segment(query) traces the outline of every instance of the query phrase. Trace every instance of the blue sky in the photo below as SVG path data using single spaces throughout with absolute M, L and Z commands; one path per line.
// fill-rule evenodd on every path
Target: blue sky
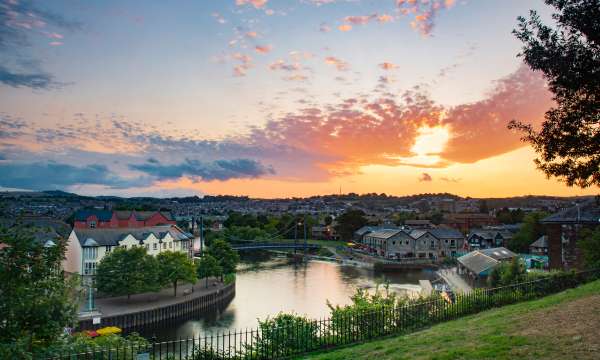
M 0 70 L 0 166 L 28 188 L 23 172 L 37 166 L 49 171 L 61 165 L 72 165 L 73 182 L 48 178 L 48 187 L 90 193 L 140 194 L 239 193 L 266 197 L 334 192 L 344 182 L 354 191 L 398 193 L 440 191 L 485 195 L 542 191 L 554 193 L 574 192 L 532 170 L 533 152 L 506 130 L 506 123 L 516 117 L 538 125 L 551 102 L 540 75 L 526 70 L 517 56 L 520 45 L 511 33 L 518 17 L 534 7 L 548 20 L 550 12 L 541 1 L 351 0 L 91 1 L 51 1 L 0 0 L 0 43 L 4 65 Z M 473 191 L 473 185 L 481 180 L 470 175 L 481 169 L 501 169 L 506 162 L 514 162 L 515 155 L 531 186 L 507 187 L 493 179 L 485 191 Z M 110 176 L 90 181 L 90 166 L 102 166 Z M 0 186 L 14 187 L 15 179 L 8 179 Z M 45 186 L 32 180 L 29 187 Z M 418 181 L 428 174 L 433 181 Z

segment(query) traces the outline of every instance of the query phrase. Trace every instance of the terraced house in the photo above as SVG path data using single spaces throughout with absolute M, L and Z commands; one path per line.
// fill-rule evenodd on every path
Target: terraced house
M 150 211 L 114 211 L 98 209 L 93 209 L 89 210 L 78 210 L 74 215 L 74 228 L 82 229 L 85 228 L 133 228 L 163 225 L 175 225 L 176 223 L 170 212 Z
M 149 254 L 156 255 L 163 251 L 179 251 L 189 253 L 190 247 L 193 240 L 193 235 L 182 230 L 175 225 L 162 225 L 153 227 L 131 228 L 74 228 L 68 239 L 66 257 L 63 263 L 63 268 L 67 273 L 80 274 L 84 277 L 84 281 L 95 274 L 97 265 L 105 256 L 118 247 L 130 248 L 135 247 L 145 247 Z
M 454 229 L 439 228 L 435 229 L 422 229 L 418 230 L 396 229 L 383 229 L 373 230 L 364 235 L 362 242 L 367 248 L 381 256 L 389 258 L 440 258 L 456 255 L 459 250 L 463 247 L 464 237 L 460 232 Z

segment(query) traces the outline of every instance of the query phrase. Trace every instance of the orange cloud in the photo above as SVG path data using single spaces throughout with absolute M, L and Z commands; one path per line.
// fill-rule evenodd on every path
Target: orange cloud
M 379 63 L 379 67 L 384 70 L 393 70 L 398 68 L 398 65 L 394 64 L 390 62 L 384 62 L 380 64 Z
M 337 70 L 341 71 L 345 71 L 349 69 L 349 65 L 341 59 L 331 56 L 325 58 L 325 62 L 326 64 L 335 66 Z
M 377 19 L 379 23 L 387 23 L 393 21 L 393 17 L 390 15 L 386 14 L 382 14 L 378 16 L 377 15 Z
M 245 36 L 249 38 L 256 38 L 258 35 L 258 33 L 254 31 L 248 31 L 250 32 L 246 32 Z
M 348 24 L 341 24 L 343 25 L 339 25 L 338 28 L 340 31 L 345 32 L 350 31 L 352 28 L 352 26 Z

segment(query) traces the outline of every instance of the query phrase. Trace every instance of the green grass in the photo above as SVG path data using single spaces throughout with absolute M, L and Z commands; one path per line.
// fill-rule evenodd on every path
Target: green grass
M 537 300 L 511 305 L 437 325 L 429 329 L 412 334 L 379 340 L 327 352 L 315 354 L 306 358 L 315 359 L 475 359 L 600 359 L 600 285 L 600 280 Z

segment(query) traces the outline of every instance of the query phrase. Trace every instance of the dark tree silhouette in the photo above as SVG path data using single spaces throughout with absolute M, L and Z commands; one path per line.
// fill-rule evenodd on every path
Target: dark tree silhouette
M 556 23 L 556 28 L 543 24 L 538 14 L 531 10 L 529 18 L 518 17 L 518 28 L 512 32 L 525 44 L 520 55 L 533 70 L 543 72 L 554 95 L 556 106 L 547 111 L 541 129 L 537 132 L 530 124 L 525 124 L 512 120 L 508 127 L 524 132 L 523 140 L 530 143 L 538 154 L 535 164 L 549 177 L 553 176 L 571 186 L 575 185 L 583 188 L 593 185 L 600 186 L 600 0 L 545 0 L 546 4 L 554 7 L 558 11 L 552 16 Z

